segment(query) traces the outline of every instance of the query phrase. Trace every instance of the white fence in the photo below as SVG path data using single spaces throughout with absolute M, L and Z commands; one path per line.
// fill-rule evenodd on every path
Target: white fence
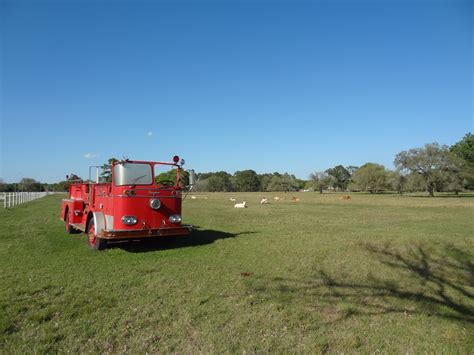
M 10 208 L 20 204 L 28 202 L 45 196 L 49 194 L 48 192 L 11 192 L 9 193 L 0 193 L 0 206 L 4 205 L 3 208 Z

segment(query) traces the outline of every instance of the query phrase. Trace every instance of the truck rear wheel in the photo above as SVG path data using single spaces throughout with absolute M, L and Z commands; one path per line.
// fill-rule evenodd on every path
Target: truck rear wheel
M 92 218 L 89 224 L 87 234 L 88 245 L 93 249 L 96 250 L 102 250 L 106 248 L 107 246 L 107 242 L 105 239 L 98 237 L 96 232 L 95 229 L 94 221 Z

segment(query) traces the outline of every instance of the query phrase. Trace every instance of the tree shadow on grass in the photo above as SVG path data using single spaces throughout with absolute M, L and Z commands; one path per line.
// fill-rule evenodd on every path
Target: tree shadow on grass
M 213 243 L 218 240 L 239 237 L 237 236 L 248 234 L 258 233 L 254 231 L 248 231 L 236 233 L 232 233 L 214 230 L 201 230 L 195 226 L 191 234 L 186 236 L 179 236 L 156 238 L 137 240 L 131 240 L 108 245 L 111 248 L 119 248 L 128 252 L 136 253 L 140 253 L 171 249 L 191 247 L 205 245 Z
M 257 292 L 262 292 L 291 301 L 304 302 L 315 305 L 322 315 L 329 306 L 338 315 L 330 317 L 330 322 L 343 320 L 353 316 L 376 315 L 395 313 L 401 313 L 405 315 L 420 314 L 467 323 L 474 323 L 474 267 L 472 254 L 450 245 L 445 246 L 437 251 L 431 251 L 425 247 L 421 246 L 403 251 L 398 251 L 388 246 L 382 248 L 371 245 L 362 245 L 364 249 L 382 265 L 375 274 L 355 280 L 330 274 L 324 270 L 318 269 L 313 277 L 303 279 L 289 278 L 274 278 L 268 287 L 260 286 L 253 289 Z M 383 277 L 385 270 L 387 274 L 397 276 Z

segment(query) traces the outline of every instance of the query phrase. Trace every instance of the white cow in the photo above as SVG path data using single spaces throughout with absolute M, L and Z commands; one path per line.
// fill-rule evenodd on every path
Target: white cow
M 264 197 L 263 197 L 260 202 L 262 204 L 268 204 L 268 199 Z
M 235 202 L 236 200 L 237 199 L 230 197 L 232 198 L 229 198 L 230 201 Z
M 234 206 L 234 208 L 247 208 L 246 202 L 245 201 L 241 203 L 236 203 Z

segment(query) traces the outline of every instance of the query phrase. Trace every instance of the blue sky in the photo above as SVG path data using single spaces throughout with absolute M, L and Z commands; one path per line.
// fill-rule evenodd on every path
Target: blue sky
M 1 2 L 1 148 L 0 177 L 9 182 L 29 176 L 45 182 L 59 181 L 71 171 L 86 177 L 89 165 L 101 164 L 110 157 L 150 160 L 169 160 L 175 153 L 185 158 L 188 166 L 200 172 L 223 170 L 230 172 L 249 168 L 260 172 L 290 172 L 301 178 L 336 165 L 361 165 L 367 162 L 378 162 L 391 169 L 395 153 L 435 141 L 451 145 L 473 129 L 473 7 L 470 1 L 60 1 L 5 1 Z

